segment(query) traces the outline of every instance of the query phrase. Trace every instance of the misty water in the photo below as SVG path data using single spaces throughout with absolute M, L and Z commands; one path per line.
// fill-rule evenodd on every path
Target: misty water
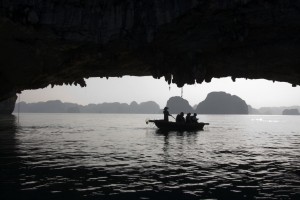
M 16 117 L 0 118 L 0 199 L 179 199 L 300 199 L 300 116 L 206 115 L 199 115 L 200 121 L 211 123 L 203 131 L 193 132 L 177 132 L 161 133 L 152 125 L 146 125 L 145 118 L 157 119 L 163 116 L 157 115 L 136 115 L 86 114 L 20 114 L 20 120 Z

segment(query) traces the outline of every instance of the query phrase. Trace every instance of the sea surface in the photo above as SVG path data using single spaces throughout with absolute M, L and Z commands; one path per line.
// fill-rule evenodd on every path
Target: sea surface
M 224 115 L 199 115 L 200 121 L 211 123 L 203 131 L 193 132 L 176 132 L 160 133 L 153 124 L 146 124 L 144 119 L 159 119 L 163 115 L 105 114 L 20 114 L 20 116 L 0 117 L 0 199 L 126 199 L 300 199 L 300 116 Z

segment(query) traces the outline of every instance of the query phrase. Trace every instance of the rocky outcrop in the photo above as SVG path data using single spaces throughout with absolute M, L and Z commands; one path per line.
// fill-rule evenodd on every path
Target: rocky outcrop
M 174 96 L 176 97 L 172 97 L 167 101 L 167 105 L 165 105 L 169 108 L 169 112 L 173 114 L 177 114 L 181 112 L 187 113 L 191 113 L 194 112 L 193 108 L 191 106 L 188 101 L 178 96 Z
M 29 103 L 21 102 L 16 105 L 15 113 L 20 109 L 20 112 L 25 113 L 131 113 L 142 114 L 140 113 L 154 114 L 161 113 L 159 105 L 153 101 L 143 102 L 139 104 L 133 102 L 129 105 L 125 103 L 113 102 L 114 103 L 91 104 L 84 106 L 78 104 L 72 103 L 64 103 L 59 100 L 53 100 L 45 102 Z
M 296 109 L 299 110 L 300 108 L 300 106 L 291 106 L 287 107 L 286 106 L 282 107 L 262 107 L 257 110 L 262 114 L 267 115 L 282 115 L 283 111 L 287 109 L 288 110 L 292 109 Z
M 9 98 L 5 100 L 0 102 L 0 114 L 4 114 L 7 115 L 12 114 L 13 111 L 15 107 L 15 103 L 17 99 L 17 95 L 14 96 Z
M 284 111 L 283 109 L 282 115 L 300 115 L 299 111 L 297 110 L 299 109 L 285 109 Z
M 202 114 L 248 114 L 248 107 L 245 101 L 240 98 L 240 97 L 223 92 L 212 92 L 207 95 L 207 96 L 205 100 L 198 104 L 196 111 L 197 113 Z
M 140 0 L 91 0 L 87 1 L 71 0 L 66 1 L 48 0 L 41 1 L 1 0 L 0 5 L 0 100 L 7 98 L 13 93 L 28 89 L 44 88 L 49 85 L 76 84 L 85 86 L 84 78 L 91 77 L 120 77 L 124 75 L 144 76 L 150 75 L 155 78 L 164 77 L 168 83 L 173 82 L 180 86 L 187 84 L 210 82 L 212 78 L 226 77 L 231 76 L 233 81 L 237 78 L 263 79 L 288 82 L 294 85 L 300 85 L 299 53 L 300 49 L 300 0 L 263 0 L 259 1 L 253 0 Z

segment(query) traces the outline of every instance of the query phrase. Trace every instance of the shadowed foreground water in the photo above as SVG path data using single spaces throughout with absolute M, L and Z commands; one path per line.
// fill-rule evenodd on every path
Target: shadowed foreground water
M 300 199 L 300 117 L 294 116 L 250 116 L 200 115 L 201 120 L 212 124 L 203 131 L 190 133 L 186 132 L 181 133 L 173 132 L 166 134 L 158 132 L 155 127 L 144 124 L 146 117 L 159 118 L 159 115 L 115 115 L 93 114 L 21 114 L 19 124 L 16 117 L 0 117 L 0 199 L 171 199 Z

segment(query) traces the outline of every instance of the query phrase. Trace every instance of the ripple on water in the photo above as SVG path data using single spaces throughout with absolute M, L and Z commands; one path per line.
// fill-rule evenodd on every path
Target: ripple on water
M 145 116 L 141 115 L 126 115 L 116 118 L 112 115 L 84 115 L 84 118 L 77 115 L 32 115 L 21 118 L 21 127 L 17 129 L 13 124 L 7 125 L 0 124 L 0 142 L 1 186 L 4 197 L 18 195 L 34 199 L 37 194 L 49 199 L 62 199 L 66 197 L 76 199 L 158 199 L 217 199 L 300 199 L 300 161 L 299 157 L 300 149 L 300 132 L 298 127 L 292 124 L 300 124 L 295 117 L 287 126 L 284 116 L 262 116 L 257 120 L 250 116 L 201 116 L 202 120 L 210 122 L 211 126 L 204 131 L 193 133 L 182 133 L 172 132 L 165 134 L 157 132 L 152 128 L 141 127 Z M 109 117 L 116 122 L 112 127 Z

